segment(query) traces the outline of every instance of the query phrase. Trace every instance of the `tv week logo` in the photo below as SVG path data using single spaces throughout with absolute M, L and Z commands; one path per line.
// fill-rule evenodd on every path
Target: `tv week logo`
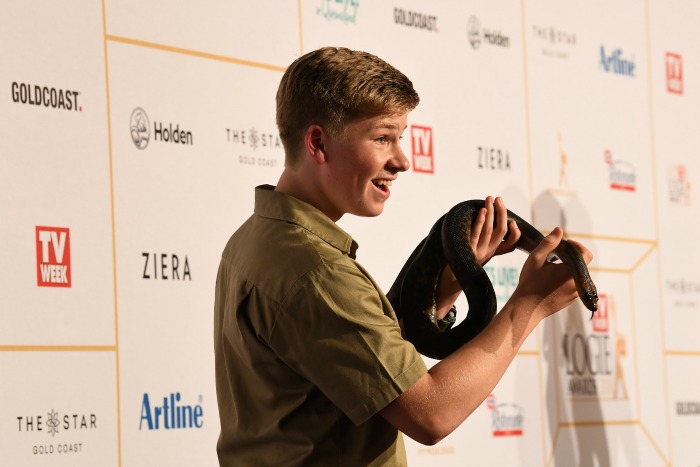
M 411 139 L 413 166 L 415 172 L 434 173 L 433 138 L 433 132 L 431 127 L 411 125 Z
M 683 94 L 683 69 L 682 56 L 678 54 L 667 52 L 665 58 L 666 67 L 667 89 L 668 92 L 678 94 Z
M 37 275 L 37 285 L 47 287 L 71 287 L 70 241 L 69 228 L 57 227 L 36 226 Z

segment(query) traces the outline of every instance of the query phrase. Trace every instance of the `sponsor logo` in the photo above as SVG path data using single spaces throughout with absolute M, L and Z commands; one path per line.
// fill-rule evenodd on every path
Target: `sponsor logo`
M 345 23 L 356 23 L 357 11 L 359 7 L 359 0 L 320 0 L 320 6 L 316 8 L 316 14 L 330 21 L 339 21 Z
M 666 52 L 665 58 L 667 91 L 670 93 L 679 94 L 683 94 L 683 70 L 682 55 L 670 52 Z
M 636 191 L 636 170 L 634 166 L 628 162 L 614 159 L 612 151 L 608 150 L 604 150 L 604 162 L 609 168 L 610 188 L 615 190 L 630 191 Z
M 532 25 L 532 32 L 535 39 L 545 43 L 541 50 L 542 54 L 548 57 L 560 59 L 567 59 L 569 56 L 569 50 L 576 45 L 576 34 L 556 28 L 552 26 L 544 26 Z
M 262 131 L 252 127 L 246 130 L 234 128 L 225 128 L 227 143 L 232 144 L 240 148 L 245 148 L 248 154 L 238 154 L 238 162 L 242 165 L 266 167 L 273 168 L 277 166 L 282 149 L 281 141 L 279 137 L 276 133 Z M 277 151 L 277 155 L 269 154 L 271 151 Z M 258 153 L 260 149 L 264 154 Z M 252 153 L 247 151 L 252 149 Z
M 676 404 L 676 414 L 680 416 L 700 416 L 700 401 L 677 401 Z
M 495 396 L 491 393 L 486 400 L 486 407 L 490 410 L 492 415 L 491 420 L 491 425 L 492 435 L 496 437 L 519 436 L 523 436 L 524 420 L 522 408 L 515 404 L 511 403 L 505 403 L 497 404 Z
M 677 308 L 689 308 L 693 309 L 697 307 L 698 301 L 700 297 L 700 282 L 683 279 L 672 280 L 668 279 L 665 282 L 666 288 L 674 306 Z
M 142 108 L 135 108 L 132 112 L 130 120 L 130 128 L 132 140 L 138 149 L 145 149 L 150 139 L 150 122 L 146 113 Z
M 615 329 L 613 320 L 614 310 L 612 296 L 600 293 L 599 298 L 598 311 L 592 325 L 592 332 L 586 334 L 579 310 L 571 307 L 567 312 L 565 333 L 562 338 L 561 347 L 564 356 L 568 395 L 572 398 L 585 399 L 606 397 L 612 399 L 629 399 L 623 369 L 622 360 L 626 355 L 626 340 L 619 331 Z
M 64 433 L 81 433 L 97 429 L 97 415 L 93 413 L 60 413 L 52 409 L 44 414 L 32 415 L 22 415 L 16 417 L 18 433 L 35 434 L 39 433 L 49 435 L 50 442 L 34 444 L 31 448 L 32 455 L 45 455 L 78 454 L 82 452 L 83 442 L 77 442 L 73 439 L 69 442 L 60 442 L 57 437 Z
M 12 101 L 16 103 L 38 106 L 42 106 L 48 108 L 71 111 L 82 112 L 82 107 L 78 101 L 81 93 L 78 91 L 47 86 L 24 83 L 11 82 L 11 91 Z
M 433 131 L 431 127 L 415 125 L 411 125 L 411 141 L 413 168 L 414 172 L 434 173 Z
M 175 392 L 152 402 L 148 393 L 143 394 L 141 409 L 140 413 L 139 430 L 147 430 L 151 431 L 165 429 L 165 430 L 176 429 L 200 429 L 203 425 L 203 417 L 202 396 L 200 395 L 197 404 L 188 404 L 183 401 L 180 392 Z
M 477 146 L 478 160 L 478 168 L 490 170 L 498 170 L 502 171 L 507 170 L 511 170 L 510 156 L 508 151 L 497 148 Z
M 435 16 L 412 11 L 405 10 L 401 8 L 394 8 L 394 20 L 395 24 L 411 27 L 417 29 L 425 30 L 434 32 L 438 32 L 437 23 L 437 17 Z
M 625 58 L 622 49 L 618 48 L 614 49 L 607 55 L 605 48 L 602 44 L 600 47 L 599 61 L 599 65 L 603 70 L 605 72 L 634 78 L 636 73 L 636 66 L 634 58 Z
M 558 150 L 553 156 L 552 165 L 555 166 L 558 161 L 559 171 L 558 182 L 556 186 L 550 187 L 547 191 L 554 196 L 564 198 L 574 198 L 578 195 L 575 190 L 569 187 L 568 170 L 570 159 L 566 150 L 561 130 L 557 131 L 556 134 Z
M 182 255 L 159 253 L 143 252 L 142 256 L 144 260 L 144 264 L 142 278 L 148 280 L 171 280 L 182 281 L 187 280 L 192 281 L 191 272 L 187 255 L 182 260 Z
M 192 132 L 181 129 L 179 123 L 169 123 L 165 124 L 159 121 L 153 121 L 152 133 L 147 113 L 142 109 L 137 107 L 132 112 L 130 120 L 130 132 L 132 140 L 138 149 L 145 149 L 148 145 L 152 134 L 154 142 L 171 143 L 185 145 L 193 145 L 193 137 Z
M 510 37 L 503 34 L 498 30 L 490 28 L 483 27 L 476 16 L 471 16 L 467 22 L 467 34 L 469 42 L 474 50 L 478 50 L 482 44 L 506 48 L 510 47 Z
M 691 204 L 690 199 L 691 183 L 687 176 L 687 171 L 686 166 L 681 164 L 676 166 L 669 167 L 668 174 L 668 178 L 669 200 L 673 203 L 681 205 L 688 206 Z
M 36 226 L 35 230 L 36 242 L 37 268 L 37 285 L 44 287 L 71 287 L 70 235 L 69 228 L 59 227 Z
M 499 303 L 505 303 L 511 296 L 518 284 L 519 276 L 519 269 L 512 267 L 504 267 L 484 266 L 484 269 L 488 276 L 493 286 L 496 297 Z

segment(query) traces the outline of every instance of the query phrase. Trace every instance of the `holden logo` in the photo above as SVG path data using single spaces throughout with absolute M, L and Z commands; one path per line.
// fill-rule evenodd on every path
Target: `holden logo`
M 148 117 L 144 110 L 140 108 L 135 108 L 131 115 L 130 124 L 130 130 L 132 139 L 135 145 L 139 149 L 144 149 L 148 144 L 150 137 L 150 125 Z
M 480 23 L 477 17 L 471 16 L 468 21 L 467 28 L 468 35 L 468 39 L 471 45 L 474 49 L 478 49 L 481 44 L 481 28 Z

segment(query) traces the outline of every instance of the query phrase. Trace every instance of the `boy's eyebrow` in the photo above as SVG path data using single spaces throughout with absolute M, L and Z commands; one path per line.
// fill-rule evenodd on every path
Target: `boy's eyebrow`
M 381 121 L 374 124 L 371 128 L 371 130 L 382 129 L 399 130 L 399 126 L 395 124 L 387 122 L 383 122 Z M 403 130 L 405 130 L 408 126 L 409 125 L 406 125 Z

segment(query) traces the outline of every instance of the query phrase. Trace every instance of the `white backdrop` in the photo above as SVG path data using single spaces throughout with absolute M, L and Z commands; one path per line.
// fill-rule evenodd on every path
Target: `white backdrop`
M 4 466 L 213 466 L 219 426 L 213 377 L 213 288 L 220 253 L 231 232 L 252 212 L 254 185 L 276 182 L 284 162 L 274 118 L 274 95 L 283 71 L 297 56 L 321 46 L 336 45 L 371 51 L 410 76 L 423 101 L 411 115 L 403 144 L 413 168 L 398 179 L 384 214 L 374 219 L 346 217 L 339 223 L 360 243 L 358 258 L 387 291 L 404 260 L 439 215 L 460 200 L 496 195 L 545 233 L 558 224 L 596 254 L 591 269 L 603 301 L 594 321 L 579 303 L 547 320 L 529 339 L 489 399 L 453 434 L 433 448 L 407 441 L 410 466 L 700 465 L 700 260 L 698 212 L 700 87 L 700 3 L 692 0 L 568 0 L 428 1 L 412 0 L 187 1 L 119 0 L 34 1 L 0 3 L 0 123 L 0 261 L 0 463 Z M 494 260 L 487 266 L 502 304 L 514 290 L 524 255 L 518 252 Z

